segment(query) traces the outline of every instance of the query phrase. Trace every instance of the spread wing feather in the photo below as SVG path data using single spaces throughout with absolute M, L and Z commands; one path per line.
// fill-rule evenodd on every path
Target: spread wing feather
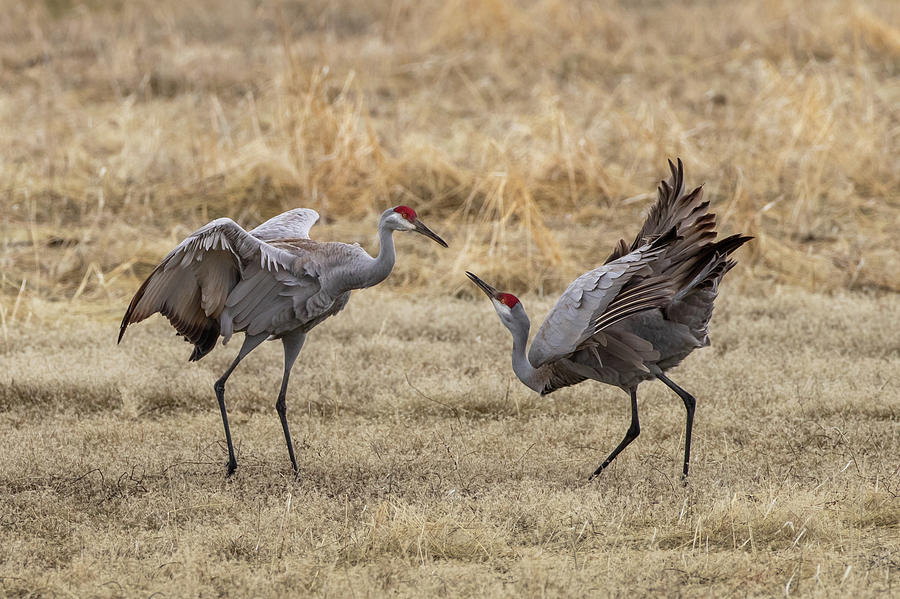
M 227 329 L 221 332 L 227 339 L 234 330 L 243 330 L 243 320 L 234 318 L 228 309 L 229 305 L 239 307 L 241 316 L 252 319 L 267 293 L 271 293 L 278 282 L 277 277 L 287 280 L 297 279 L 293 274 L 298 258 L 295 254 L 269 244 L 246 231 L 231 219 L 221 218 L 206 225 L 182 241 L 145 280 L 133 298 L 122 320 L 119 335 L 120 341 L 129 324 L 138 322 L 157 312 L 162 313 L 179 333 L 196 346 L 190 360 L 198 360 L 212 349 L 220 333 L 220 325 Z M 295 234 L 302 230 L 305 234 L 316 218 L 301 210 L 288 212 L 289 217 L 280 221 L 293 223 Z M 236 302 L 228 297 L 238 287 L 244 302 Z M 262 233 L 267 234 L 275 230 L 264 223 Z M 252 277 L 241 279 L 246 274 Z
M 616 247 L 604 263 L 609 263 L 618 259 L 652 241 L 655 237 L 663 234 L 674 226 L 679 235 L 684 235 L 685 230 L 692 229 L 698 236 L 712 231 L 714 236 L 715 216 L 707 214 L 709 202 L 702 199 L 702 187 L 698 187 L 685 195 L 683 162 L 678 158 L 677 165 L 669 161 L 671 176 L 668 181 L 662 181 L 658 188 L 658 199 L 651 208 L 641 229 L 630 246 L 624 240 L 620 240 Z M 702 226 L 697 227 L 697 221 L 703 219 Z M 684 245 L 690 248 L 690 243 Z
M 578 349 L 597 332 L 597 320 L 602 318 L 612 305 L 616 313 L 604 325 L 609 326 L 634 312 L 658 306 L 675 291 L 668 291 L 667 283 L 663 279 L 650 280 L 645 287 L 637 284 L 653 273 L 651 265 L 675 238 L 674 228 L 654 241 L 614 261 L 581 275 L 566 289 L 538 331 L 529 350 L 528 359 L 535 368 L 568 356 Z M 632 290 L 620 294 L 630 282 L 635 286 Z
M 658 363 L 664 367 L 677 363 L 694 348 L 709 343 L 707 329 L 719 281 L 735 263 L 727 257 L 751 237 L 735 235 L 716 242 L 715 215 L 707 212 L 710 203 L 703 200 L 700 186 L 685 194 L 683 164 L 679 158 L 677 165 L 670 162 L 671 178 L 660 184 L 657 199 L 631 246 L 621 239 L 604 265 L 579 277 L 564 293 L 536 335 L 528 356 L 532 366 L 545 369 L 547 380 L 544 394 L 584 378 L 594 378 L 615 384 L 633 384 L 633 373 L 649 373 L 647 364 Z M 651 309 L 660 309 L 659 317 L 667 323 L 662 345 L 652 325 L 644 326 L 641 321 L 625 320 Z

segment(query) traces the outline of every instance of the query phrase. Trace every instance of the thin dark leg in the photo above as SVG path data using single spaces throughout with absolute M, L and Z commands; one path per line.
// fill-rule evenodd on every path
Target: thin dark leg
M 282 426 L 290 458 L 295 475 L 299 474 L 298 467 L 296 461 L 291 437 L 286 415 L 286 406 L 285 397 L 291 370 L 305 340 L 305 333 L 294 333 L 283 338 L 285 364 L 282 385 L 276 403 L 275 407 L 281 421 Z
M 686 410 L 686 421 L 685 446 L 683 472 L 683 479 L 688 476 L 692 430 L 696 402 L 695 398 L 672 381 L 662 373 L 658 373 L 656 376 L 678 395 L 683 400 Z
M 246 335 L 238 355 L 222 376 L 218 379 L 214 385 L 216 395 L 222 416 L 229 456 L 226 476 L 230 476 L 233 473 L 237 466 L 228 420 L 226 406 L 224 397 L 225 383 L 242 359 L 266 339 L 269 334 L 263 334 L 251 337 Z
M 620 443 L 594 472 L 588 479 L 592 479 L 601 473 L 617 456 L 626 447 L 640 434 L 640 429 L 638 415 L 636 392 L 636 387 L 631 389 L 630 393 L 631 397 L 631 408 L 632 412 L 631 423 L 623 439 Z

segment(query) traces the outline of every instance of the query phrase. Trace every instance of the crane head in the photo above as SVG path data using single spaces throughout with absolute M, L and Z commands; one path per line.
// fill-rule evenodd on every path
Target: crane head
M 527 323 L 527 317 L 519 299 L 512 294 L 497 291 L 496 289 L 489 285 L 472 273 L 467 271 L 466 274 L 472 282 L 482 290 L 491 300 L 501 320 L 508 328 L 516 326 L 516 322 L 521 320 L 523 324 Z
M 447 243 L 439 236 L 418 219 L 416 212 L 410 207 L 403 205 L 399 205 L 385 212 L 382 218 L 384 224 L 385 224 L 393 230 L 404 231 L 414 231 L 427 237 L 433 240 L 445 248 L 448 247 Z

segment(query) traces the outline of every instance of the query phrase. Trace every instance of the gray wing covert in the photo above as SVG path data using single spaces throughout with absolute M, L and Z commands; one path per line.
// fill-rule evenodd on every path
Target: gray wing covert
M 306 302 L 320 290 L 319 274 L 314 261 L 301 254 L 293 256 L 293 263 L 289 269 L 270 270 L 257 265 L 250 267 L 228 296 L 221 318 L 222 332 L 226 342 L 234 331 L 244 331 L 251 336 L 266 333 L 277 336 L 295 329 L 312 318 Z
M 251 235 L 263 240 L 268 241 L 279 239 L 309 239 L 310 228 L 319 220 L 319 215 L 315 210 L 304 208 L 298 208 L 287 211 L 268 220 L 250 231 Z
M 343 271 L 362 259 L 372 260 L 360 246 L 340 243 L 323 243 L 294 238 L 289 240 L 274 240 L 272 247 L 283 248 L 293 256 L 291 269 L 275 272 L 256 267 L 249 269 L 228 297 L 222 317 L 222 334 L 226 335 L 233 331 L 246 330 L 248 335 L 256 335 L 264 332 L 277 336 L 303 326 L 311 327 L 343 308 L 347 300 L 346 291 L 340 280 Z
M 539 329 L 530 347 L 528 357 L 532 365 L 536 368 L 553 361 L 569 356 L 588 338 L 594 333 L 592 323 L 596 317 L 602 313 L 634 272 L 643 267 L 640 254 L 631 253 L 613 263 L 599 267 L 580 276 L 565 290 Z
M 660 256 L 666 245 L 676 237 L 674 228 L 651 243 L 612 262 L 599 267 L 580 276 L 566 289 L 539 329 L 530 347 L 528 357 L 532 365 L 537 368 L 545 364 L 568 357 L 583 346 L 587 341 L 602 331 L 634 313 L 662 305 L 674 293 L 668 280 L 652 276 L 650 264 Z

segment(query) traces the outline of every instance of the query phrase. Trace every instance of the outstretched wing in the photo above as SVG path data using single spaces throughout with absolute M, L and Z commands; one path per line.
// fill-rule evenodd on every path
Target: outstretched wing
M 646 244 L 675 227 L 678 234 L 682 236 L 688 228 L 701 233 L 714 230 L 715 217 L 706 213 L 710 202 L 702 200 L 702 187 L 698 187 L 685 195 L 683 162 L 678 157 L 677 165 L 669 161 L 671 176 L 668 181 L 661 181 L 658 190 L 658 199 L 651 208 L 641 229 L 630 246 L 624 240 L 620 240 L 614 250 L 606 260 L 607 264 L 620 258 Z
M 298 208 L 287 211 L 272 218 L 250 231 L 250 234 L 264 241 L 270 241 L 280 239 L 309 239 L 309 231 L 319 218 L 319 214 L 315 210 L 304 208 Z
M 704 201 L 701 186 L 685 194 L 683 162 L 678 158 L 677 165 L 669 161 L 671 176 L 669 180 L 661 182 L 658 189 L 658 199 L 651 209 L 640 231 L 631 245 L 631 251 L 674 226 L 680 238 L 653 267 L 656 275 L 677 281 L 677 292 L 665 309 L 667 319 L 687 325 L 699 342 L 708 344 L 707 327 L 712 311 L 718 282 L 735 263 L 727 257 L 751 237 L 735 235 L 716 242 L 716 215 L 708 212 L 709 201 Z M 606 262 L 615 260 L 629 251 L 628 244 L 621 240 Z
M 225 310 L 228 297 L 241 279 L 244 271 L 265 272 L 269 278 L 297 284 L 297 278 L 293 275 L 298 257 L 291 253 L 268 244 L 247 232 L 231 219 L 221 218 L 206 225 L 182 241 L 154 270 L 143 283 L 133 298 L 123 318 L 118 339 L 120 341 L 128 325 L 143 320 L 157 312 L 162 313 L 177 331 L 196 346 L 190 360 L 198 360 L 212 349 L 220 332 L 220 318 Z
M 675 292 L 670 281 L 653 275 L 652 264 L 676 237 L 674 228 L 650 243 L 612 262 L 581 275 L 564 292 L 541 326 L 530 347 L 528 357 L 534 368 L 568 357 L 599 331 L 640 311 L 665 305 Z
M 707 212 L 709 202 L 702 199 L 702 187 L 685 194 L 683 164 L 679 159 L 676 165 L 669 161 L 672 177 L 659 185 L 659 197 L 631 246 L 621 239 L 604 265 L 579 277 L 565 292 L 537 334 L 529 352 L 529 359 L 535 367 L 545 365 L 555 373 L 614 382 L 621 373 L 633 370 L 647 371 L 646 362 L 660 359 L 658 348 L 641 333 L 654 334 L 649 330 L 642 331 L 627 327 L 626 318 L 652 308 L 661 308 L 665 319 L 681 327 L 683 348 L 691 348 L 707 343 L 707 327 L 718 282 L 735 263 L 727 257 L 750 238 L 737 234 L 715 243 L 715 215 Z M 572 383 L 563 376 L 551 377 L 544 393 Z M 666 332 L 673 344 L 674 328 Z

